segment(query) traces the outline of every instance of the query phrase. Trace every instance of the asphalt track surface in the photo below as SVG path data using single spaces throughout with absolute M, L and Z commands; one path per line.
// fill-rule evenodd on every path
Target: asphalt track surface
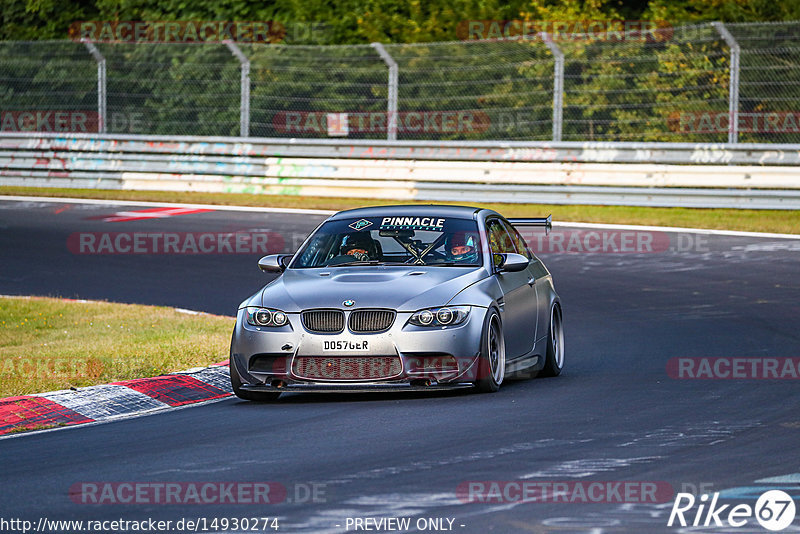
M 566 338 L 566 369 L 559 378 L 509 382 L 496 394 L 289 395 L 272 404 L 245 403 L 234 398 L 161 414 L 0 440 L 0 514 L 1 518 L 111 520 L 247 517 L 279 517 L 280 532 L 345 532 L 347 518 L 411 517 L 413 527 L 417 518 L 452 518 L 454 532 L 766 532 L 753 521 L 738 529 L 683 529 L 665 526 L 673 499 L 663 504 L 577 503 L 463 503 L 455 490 L 468 481 L 666 481 L 676 491 L 698 489 L 731 493 L 765 478 L 794 474 L 781 488 L 800 488 L 799 380 L 677 380 L 667 376 L 667 360 L 676 357 L 798 357 L 800 338 L 800 240 L 669 233 L 670 249 L 651 253 L 539 253 L 552 272 L 563 303 Z M 232 316 L 238 303 L 270 279 L 256 268 L 257 254 L 83 255 L 67 249 L 68 235 L 77 232 L 229 231 L 263 229 L 282 234 L 287 251 L 321 220 L 323 216 L 213 211 L 160 219 L 110 223 L 96 217 L 122 211 L 119 207 L 41 202 L 0 202 L 0 293 L 47 295 L 178 306 Z M 266 505 L 203 505 L 191 504 L 103 505 L 75 504 L 68 494 L 73 483 L 88 482 L 135 482 L 271 481 L 281 483 L 289 491 L 286 501 Z M 311 483 L 319 490 L 314 503 L 304 497 Z M 800 531 L 798 519 L 787 531 Z

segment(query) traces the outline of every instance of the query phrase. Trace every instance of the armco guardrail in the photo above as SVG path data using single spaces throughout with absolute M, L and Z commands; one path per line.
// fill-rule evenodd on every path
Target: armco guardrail
M 126 136 L 109 135 L 19 133 L 0 135 L 0 185 L 185 191 L 232 192 L 399 199 L 628 205 L 800 209 L 800 146 L 792 145 L 500 142 L 398 142 L 376 141 Z
M 334 139 L 250 138 L 176 136 L 117 135 L 50 133 L 16 133 L 0 133 L 0 149 L 28 151 L 37 150 L 103 152 L 115 153 L 301 157 L 315 157 L 479 161 L 651 163 L 677 164 L 800 165 L 800 145 L 772 144 L 647 143 L 637 142 L 609 142 L 467 141 L 381 141 Z

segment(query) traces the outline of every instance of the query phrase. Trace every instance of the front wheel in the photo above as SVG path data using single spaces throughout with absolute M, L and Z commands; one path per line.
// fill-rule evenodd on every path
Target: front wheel
M 232 358 L 229 359 L 229 366 L 231 383 L 234 394 L 239 398 L 244 400 L 260 402 L 276 401 L 281 394 L 280 392 L 261 392 L 241 390 L 242 382 L 236 369 Z
M 499 315 L 496 310 L 492 309 L 488 313 L 481 343 L 481 352 L 479 364 L 479 379 L 477 383 L 477 389 L 481 392 L 497 392 L 505 377 L 505 348 L 502 327 Z
M 551 315 L 548 333 L 546 360 L 542 375 L 548 377 L 554 377 L 559 375 L 563 369 L 564 361 L 564 338 L 561 309 L 556 302 L 551 309 Z

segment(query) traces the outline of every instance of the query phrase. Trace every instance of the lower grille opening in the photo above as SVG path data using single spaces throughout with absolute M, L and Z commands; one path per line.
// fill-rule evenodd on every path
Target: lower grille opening
M 293 374 L 299 377 L 316 380 L 371 380 L 392 378 L 402 373 L 402 364 L 400 358 L 396 356 L 333 357 L 313 356 L 300 356 L 295 358 L 292 367 Z
M 261 373 L 278 374 L 282 375 L 287 373 L 289 356 L 285 354 L 259 354 L 251 357 L 249 361 L 249 367 L 248 371 Z
M 458 371 L 459 367 L 457 359 L 452 355 L 444 353 L 406 353 L 407 372 L 414 374 L 421 374 L 425 373 L 436 374 L 449 373 Z

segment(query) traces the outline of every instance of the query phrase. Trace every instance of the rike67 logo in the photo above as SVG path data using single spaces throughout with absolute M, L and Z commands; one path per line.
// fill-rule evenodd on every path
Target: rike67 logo
M 780 490 L 770 490 L 761 494 L 753 507 L 748 504 L 730 504 L 718 505 L 719 493 L 714 493 L 710 501 L 707 494 L 702 494 L 698 500 L 691 493 L 678 493 L 672 507 L 667 526 L 718 527 L 730 527 L 739 528 L 747 525 L 750 519 L 754 517 L 763 528 L 772 531 L 781 531 L 790 526 L 795 519 L 796 511 L 795 503 L 790 495 Z

